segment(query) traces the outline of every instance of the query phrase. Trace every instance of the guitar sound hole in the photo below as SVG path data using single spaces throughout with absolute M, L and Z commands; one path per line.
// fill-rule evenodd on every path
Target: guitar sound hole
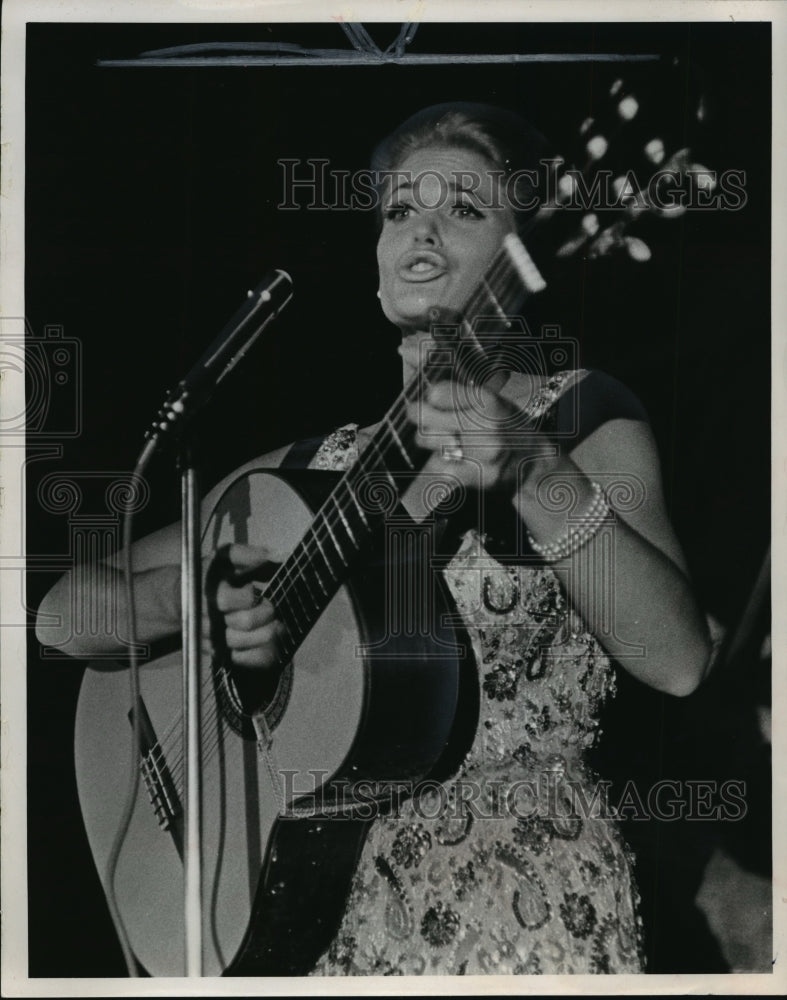
M 289 701 L 292 685 L 293 666 L 290 662 L 281 667 L 263 671 L 240 667 L 230 664 L 222 664 L 217 671 L 217 684 L 222 713 L 233 730 L 248 739 L 256 739 L 256 731 L 251 721 L 253 716 L 263 713 L 269 730 L 275 729 L 282 717 Z

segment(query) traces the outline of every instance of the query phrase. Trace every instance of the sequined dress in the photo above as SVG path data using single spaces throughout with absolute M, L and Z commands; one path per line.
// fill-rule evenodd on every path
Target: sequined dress
M 312 971 L 315 975 L 641 973 L 642 969 L 640 922 L 630 854 L 605 806 L 596 777 L 583 761 L 599 734 L 599 710 L 615 689 L 614 671 L 605 653 L 566 600 L 554 573 L 543 564 L 504 566 L 486 551 L 483 536 L 470 529 L 445 569 L 444 577 L 470 634 L 479 667 L 480 716 L 474 742 L 456 777 L 439 790 L 398 807 L 395 815 L 377 818 L 366 841 L 338 935 Z M 311 463 L 313 468 L 345 469 L 357 458 L 356 425 L 349 425 L 328 436 Z M 547 411 L 578 373 L 563 373 L 549 380 L 531 406 Z

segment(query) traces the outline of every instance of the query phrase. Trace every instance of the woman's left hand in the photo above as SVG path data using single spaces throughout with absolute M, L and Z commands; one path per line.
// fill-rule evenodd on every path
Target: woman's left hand
M 533 423 L 524 411 L 492 389 L 470 383 L 444 381 L 430 387 L 422 400 L 409 404 L 408 415 L 417 428 L 416 444 L 432 453 L 423 471 L 433 473 L 450 471 L 451 475 L 468 487 L 514 492 L 532 472 L 537 464 L 543 473 L 544 460 L 557 458 L 558 449 Z

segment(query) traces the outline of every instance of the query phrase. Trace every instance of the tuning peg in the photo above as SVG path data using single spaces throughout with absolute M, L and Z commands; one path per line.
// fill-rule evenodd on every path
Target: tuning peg
M 601 231 L 595 239 L 588 245 L 587 256 L 592 259 L 604 256 L 610 253 L 616 248 L 622 245 L 621 228 L 617 223 Z
M 716 178 L 714 173 L 702 165 L 698 164 L 692 164 L 690 168 L 696 184 L 699 189 L 705 191 L 712 191 L 716 186 Z
M 628 177 L 621 175 L 613 179 L 612 186 L 615 200 L 621 204 L 634 197 L 635 193 L 634 189 Z
M 588 240 L 596 235 L 599 229 L 599 223 L 598 216 L 594 213 L 587 213 L 581 221 L 580 230 L 577 235 L 566 241 L 556 252 L 556 256 L 560 258 L 564 258 L 572 256 L 586 244 Z
M 644 148 L 644 154 L 649 161 L 656 165 L 660 164 L 664 159 L 666 155 L 665 147 L 662 139 L 657 137 L 649 141 Z
M 580 126 L 579 131 L 580 135 L 585 135 L 590 129 L 594 123 L 595 119 L 592 117 L 587 117 Z
M 573 256 L 587 241 L 587 237 L 584 235 L 570 239 L 560 246 L 556 252 L 556 257 L 563 259 Z
M 602 135 L 598 134 L 588 141 L 586 145 L 586 150 L 591 160 L 596 161 L 602 158 L 608 149 L 609 144 L 606 138 Z
M 631 259 L 640 262 L 645 262 L 651 258 L 651 250 L 643 240 L 638 237 L 624 235 L 623 224 L 615 223 L 600 232 L 590 244 L 587 251 L 588 258 L 596 258 L 607 255 L 620 248 L 624 248 Z
M 632 120 L 636 115 L 639 109 L 638 101 L 632 95 L 628 95 L 621 100 L 618 105 L 618 113 L 619 117 L 626 121 Z
M 575 177 L 568 173 L 566 173 L 559 178 L 557 185 L 558 202 L 566 202 L 571 200 L 575 192 L 577 184 Z
M 715 173 L 707 167 L 697 162 L 691 162 L 691 149 L 685 148 L 677 152 L 668 160 L 663 169 L 667 171 L 673 171 L 681 175 L 690 174 L 695 178 L 695 183 L 703 190 L 709 191 L 714 189 L 716 185 Z
M 583 218 L 581 224 L 581 228 L 586 235 L 590 237 L 595 236 L 599 230 L 599 223 L 598 216 L 594 213 L 588 213 Z
M 644 241 L 637 237 L 626 236 L 623 241 L 626 247 L 627 252 L 632 259 L 639 262 L 643 262 L 648 261 L 651 257 L 651 250 Z
M 615 96 L 619 93 L 623 86 L 623 81 L 621 78 L 617 78 L 613 83 L 610 88 L 609 92 L 610 96 Z
M 616 202 L 624 208 L 629 217 L 635 217 L 648 209 L 648 205 L 645 197 L 642 192 L 634 187 L 628 175 L 620 175 L 612 181 L 612 188 Z

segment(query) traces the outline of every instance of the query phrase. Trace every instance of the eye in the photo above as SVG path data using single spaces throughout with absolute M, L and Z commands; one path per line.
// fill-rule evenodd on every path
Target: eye
M 404 204 L 394 204 L 396 205 L 391 205 L 385 209 L 383 214 L 386 221 L 398 221 L 407 218 L 411 208 L 411 206 Z
M 454 205 L 453 210 L 454 214 L 461 218 L 472 219 L 480 219 L 484 217 L 482 212 L 477 209 L 475 205 L 468 201 L 462 201 Z

